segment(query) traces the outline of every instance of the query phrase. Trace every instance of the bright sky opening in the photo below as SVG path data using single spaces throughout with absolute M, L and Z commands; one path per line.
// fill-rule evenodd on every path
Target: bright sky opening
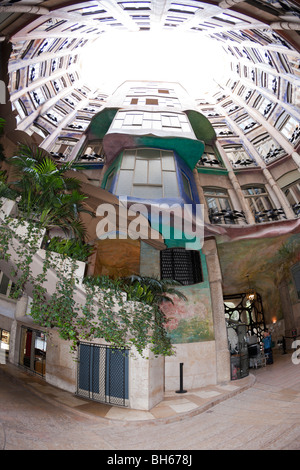
M 164 31 L 166 32 L 123 32 L 105 33 L 89 48 L 83 54 L 81 64 L 82 77 L 85 83 L 93 89 L 98 89 L 106 93 L 113 92 L 122 83 L 127 80 L 168 81 L 181 83 L 194 98 L 203 96 L 205 91 L 209 91 L 214 84 L 214 80 L 219 81 L 229 74 L 229 62 L 221 44 L 217 41 L 196 33 L 181 33 Z

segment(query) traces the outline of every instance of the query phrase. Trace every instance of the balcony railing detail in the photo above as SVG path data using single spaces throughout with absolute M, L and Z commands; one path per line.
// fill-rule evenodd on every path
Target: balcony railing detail
M 282 208 L 276 208 L 274 209 L 267 210 L 261 211 L 255 211 L 254 216 L 255 216 L 255 220 L 257 223 L 268 222 L 268 221 L 281 220 L 286 219 L 285 213 L 284 212 Z
M 294 212 L 297 217 L 300 217 L 300 202 L 294 204 L 293 203 L 292 208 Z
M 221 167 L 223 166 L 221 162 L 218 160 L 214 158 L 209 158 L 205 156 L 204 156 L 197 162 L 196 167 L 207 166 L 217 166 Z
M 103 154 L 99 154 L 93 153 L 91 154 L 85 154 L 78 157 L 77 162 L 80 163 L 105 163 L 105 155 Z
M 251 159 L 246 158 L 242 158 L 231 162 L 233 167 L 236 168 L 247 167 L 252 166 L 256 166 L 256 163 Z
M 215 210 L 210 208 L 208 212 L 209 218 L 211 224 L 236 224 L 241 220 L 246 223 L 246 220 L 245 215 L 243 211 L 231 210 Z

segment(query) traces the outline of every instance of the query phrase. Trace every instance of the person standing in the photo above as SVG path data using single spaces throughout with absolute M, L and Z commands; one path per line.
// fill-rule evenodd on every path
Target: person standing
M 267 365 L 269 364 L 273 364 L 272 342 L 272 338 L 270 333 L 268 329 L 267 328 L 264 332 L 263 345 L 264 343 L 264 352 L 266 357 L 266 361 Z

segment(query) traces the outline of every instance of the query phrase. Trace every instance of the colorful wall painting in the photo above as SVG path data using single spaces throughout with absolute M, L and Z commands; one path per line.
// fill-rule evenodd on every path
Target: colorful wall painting
M 273 318 L 276 317 L 278 321 L 283 317 L 282 306 L 279 289 L 279 285 L 283 282 L 287 283 L 289 287 L 291 300 L 296 302 L 295 292 L 290 271 L 290 267 L 300 260 L 300 234 L 286 234 L 281 236 L 269 238 L 257 238 L 247 239 L 236 241 L 224 242 L 220 237 L 217 244 L 222 274 L 224 295 L 245 292 L 249 287 L 249 283 L 260 294 L 262 299 L 266 323 L 271 323 Z
M 174 304 L 169 302 L 164 304 L 161 308 L 168 321 L 167 326 L 167 330 L 173 344 L 198 342 L 205 341 L 209 341 L 214 339 L 212 314 L 211 307 L 210 289 L 201 287 L 201 284 L 195 284 L 195 285 L 179 287 L 183 294 L 187 297 L 187 301 L 174 297 L 173 300 Z

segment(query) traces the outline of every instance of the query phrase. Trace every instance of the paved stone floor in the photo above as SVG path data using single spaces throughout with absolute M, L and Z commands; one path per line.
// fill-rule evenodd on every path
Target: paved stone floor
M 188 451 L 195 450 L 300 450 L 300 366 L 292 362 L 291 353 L 275 355 L 274 364 L 260 369 L 251 369 L 248 378 L 218 387 L 205 388 L 183 396 L 167 396 L 160 406 L 164 410 L 155 417 L 153 413 L 140 415 L 133 410 L 122 410 L 118 415 L 115 409 L 98 403 L 86 402 L 66 392 L 62 392 L 25 373 L 18 368 L 8 364 L 0 366 L 0 449 L 11 450 L 156 450 Z

